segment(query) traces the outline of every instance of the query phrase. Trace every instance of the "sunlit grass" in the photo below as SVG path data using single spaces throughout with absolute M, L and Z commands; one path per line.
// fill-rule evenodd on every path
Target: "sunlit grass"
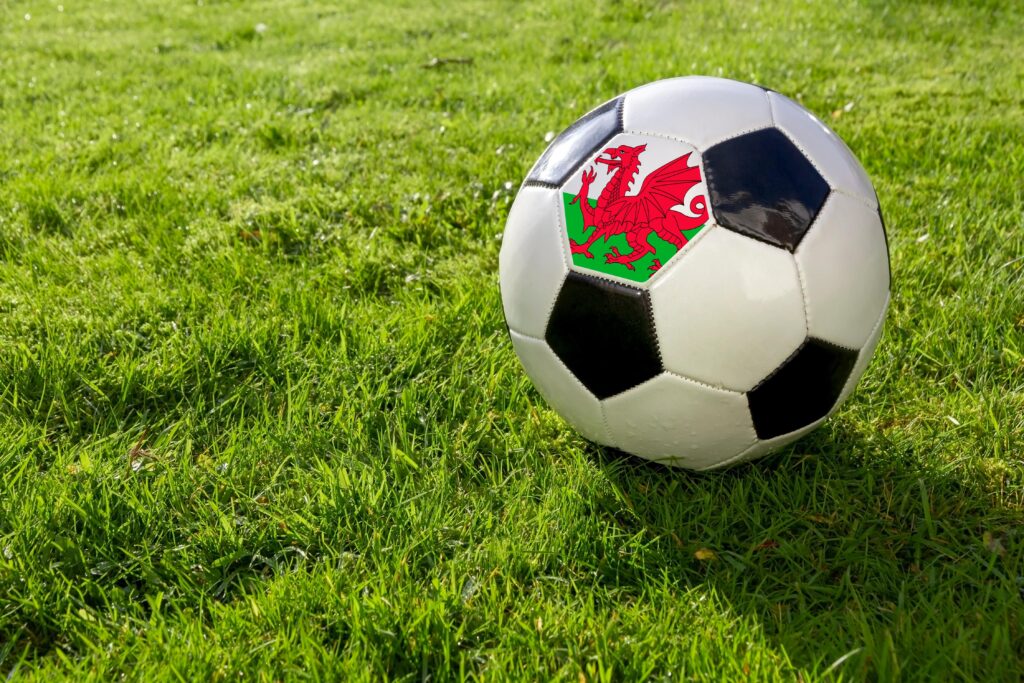
M 203 3 L 9 3 L 0 9 L 0 674 L 51 679 L 408 679 L 634 680 L 820 678 L 1019 680 L 1024 674 L 1024 230 L 1024 47 L 1018 3 L 653 3 L 467 3 L 460 5 L 207 1 Z M 724 473 L 699 475 L 652 466 L 589 446 L 545 406 L 519 368 L 502 323 L 495 267 L 505 215 L 521 178 L 545 146 L 544 138 L 608 97 L 646 81 L 691 72 L 758 82 L 796 97 L 835 127 L 863 161 L 878 189 L 888 227 L 895 282 L 886 335 L 857 393 L 826 426 L 778 456 Z

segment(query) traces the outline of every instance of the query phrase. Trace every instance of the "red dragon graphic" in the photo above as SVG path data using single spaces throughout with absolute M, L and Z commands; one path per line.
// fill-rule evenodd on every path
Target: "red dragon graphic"
M 630 270 L 634 270 L 633 262 L 657 250 L 647 241 L 652 232 L 680 249 L 689 241 L 682 231 L 699 227 L 707 222 L 707 208 L 703 196 L 695 195 L 687 209 L 692 216 L 671 209 L 683 203 L 687 190 L 701 181 L 700 169 L 689 165 L 690 153 L 680 156 L 648 174 L 638 192 L 633 195 L 626 194 L 641 165 L 639 157 L 646 150 L 646 143 L 636 146 L 622 145 L 605 149 L 595 162 L 606 165 L 606 172 L 614 174 L 599 195 L 596 206 L 591 207 L 588 201 L 589 188 L 597 176 L 592 166 L 582 173 L 582 188 L 571 203 L 579 203 L 584 223 L 584 233 L 593 226 L 594 231 L 583 245 L 570 240 L 571 252 L 591 258 L 590 246 L 599 238 L 607 239 L 623 233 L 632 251 L 622 254 L 614 245 L 606 255 L 606 263 L 621 263 Z M 662 265 L 656 258 L 650 270 L 658 270 Z

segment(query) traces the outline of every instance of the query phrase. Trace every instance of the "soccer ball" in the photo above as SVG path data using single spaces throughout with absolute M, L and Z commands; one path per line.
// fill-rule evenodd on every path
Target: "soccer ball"
M 658 81 L 630 91 L 592 110 L 554 139 L 527 176 L 509 213 L 500 254 L 500 288 L 511 342 L 529 377 L 549 404 L 589 440 L 666 464 L 695 469 L 715 468 L 758 457 L 786 445 L 818 426 L 849 396 L 878 344 L 889 299 L 890 274 L 886 236 L 876 194 L 861 165 L 838 137 L 806 109 L 778 93 L 753 85 L 719 78 L 691 77 Z

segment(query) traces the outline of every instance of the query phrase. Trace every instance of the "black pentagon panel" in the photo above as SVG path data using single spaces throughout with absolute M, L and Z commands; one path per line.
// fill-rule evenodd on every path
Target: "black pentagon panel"
M 588 113 L 571 125 L 556 138 L 544 152 L 527 177 L 526 184 L 537 184 L 555 187 L 562 185 L 572 172 L 611 138 L 622 131 L 622 97 L 609 101 Z
M 831 188 L 800 150 L 780 130 L 769 128 L 727 140 L 710 148 L 703 156 L 706 179 L 713 212 L 717 222 L 724 227 L 775 246 L 794 251 L 827 199 Z
M 549 345 L 575 376 L 600 400 L 631 388 L 658 375 L 662 368 L 647 291 L 571 271 L 558 295 L 548 323 L 545 336 Z
M 833 345 L 810 337 L 800 348 L 767 378 L 748 393 L 748 402 L 758 438 L 768 439 L 800 429 L 825 416 L 835 404 L 858 358 L 858 352 Z

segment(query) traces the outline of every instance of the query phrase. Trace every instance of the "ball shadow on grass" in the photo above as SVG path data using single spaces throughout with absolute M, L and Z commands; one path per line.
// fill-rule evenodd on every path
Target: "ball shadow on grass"
M 944 657 L 975 658 L 972 644 L 1003 637 L 1024 615 L 1020 606 L 1024 541 L 1019 511 L 997 499 L 990 480 L 947 466 L 932 450 L 834 421 L 774 455 L 720 471 L 697 473 L 646 462 L 613 449 L 593 448 L 592 457 L 608 483 L 608 494 L 595 504 L 627 531 L 645 537 L 643 551 L 610 558 L 604 580 L 640 587 L 653 576 L 676 576 L 679 588 L 710 587 L 724 607 L 756 620 L 767 636 L 785 650 L 795 665 L 820 670 L 847 653 L 857 651 L 843 666 L 846 675 L 889 675 L 880 660 L 926 658 L 925 652 L 945 652 Z

